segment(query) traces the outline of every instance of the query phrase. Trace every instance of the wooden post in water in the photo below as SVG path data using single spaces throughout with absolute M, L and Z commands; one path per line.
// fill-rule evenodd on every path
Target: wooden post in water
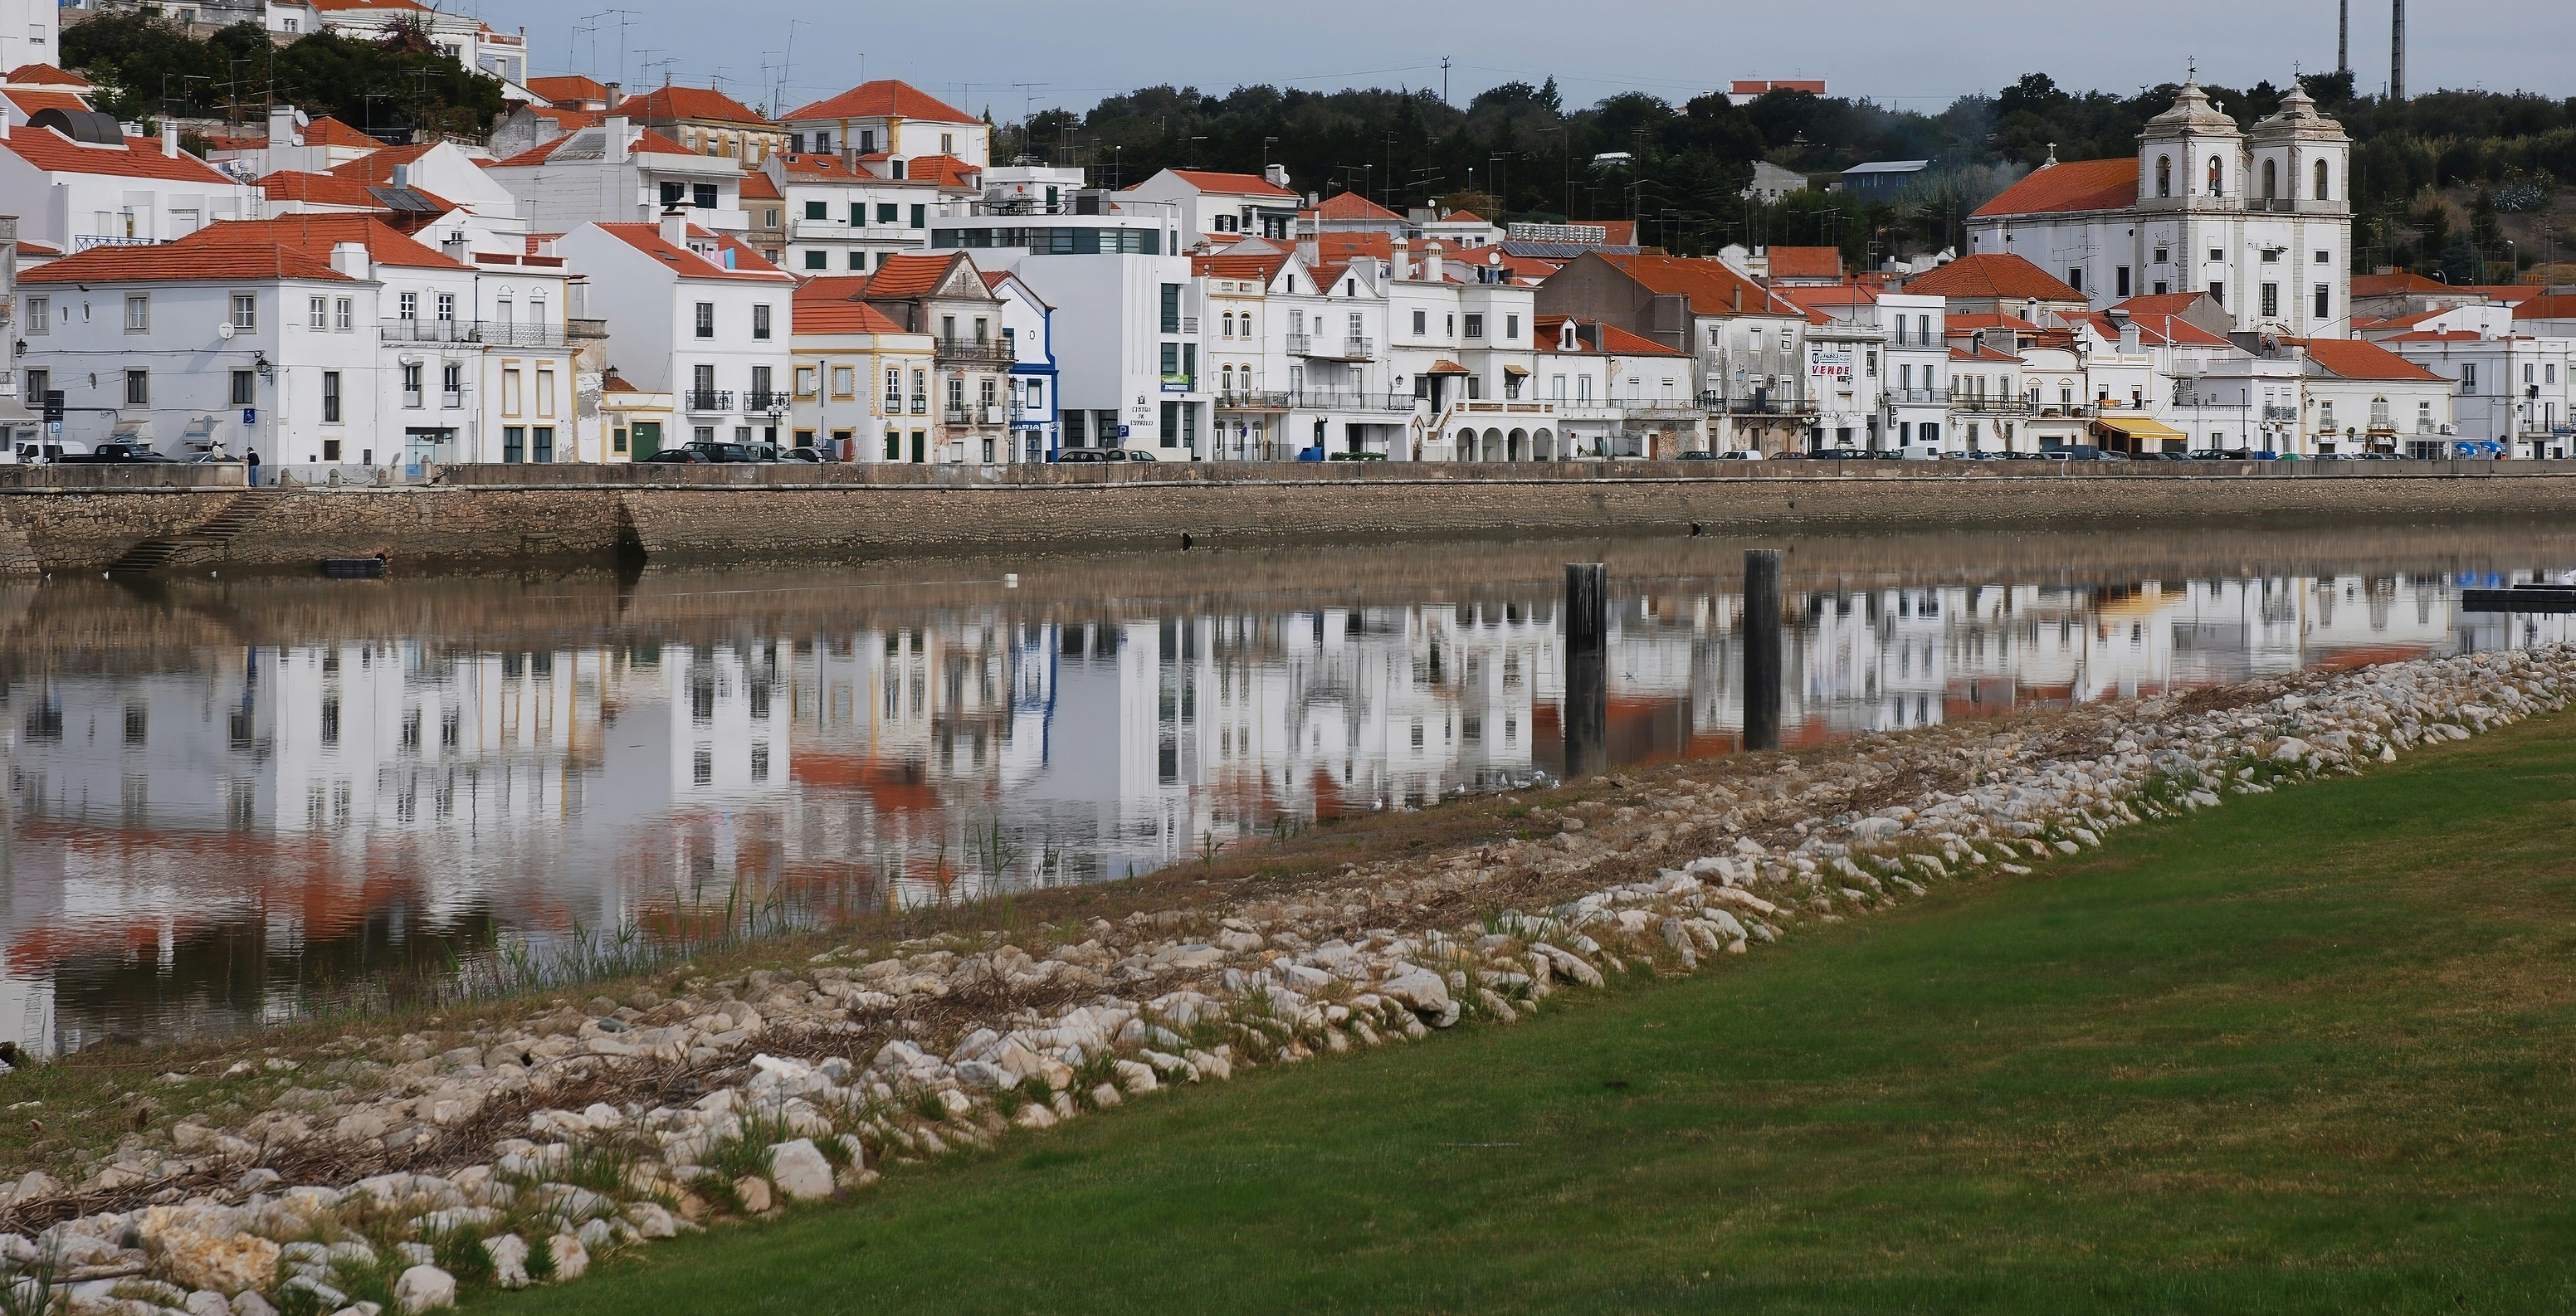
M 1567 669 L 1564 717 L 1565 778 L 1569 781 L 1600 774 L 1606 770 L 1606 652 L 1607 613 L 1606 564 L 1567 564 L 1565 594 L 1565 649 Z
M 1748 751 L 1778 750 L 1781 732 L 1782 624 L 1781 559 L 1778 550 L 1748 550 L 1745 555 L 1743 679 L 1744 719 L 1743 748 Z

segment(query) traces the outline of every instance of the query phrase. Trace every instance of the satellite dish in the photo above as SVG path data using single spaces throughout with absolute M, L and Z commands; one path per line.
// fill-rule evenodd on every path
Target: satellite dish
M 220 324 L 217 330 L 219 338 L 228 341 L 235 337 L 236 327 L 228 321 Z

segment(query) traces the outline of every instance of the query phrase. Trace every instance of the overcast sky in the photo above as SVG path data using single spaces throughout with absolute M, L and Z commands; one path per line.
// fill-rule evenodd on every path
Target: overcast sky
M 2336 65 L 2335 0 L 2168 0 L 2144 7 L 2087 0 L 1984 0 L 1949 6 L 1862 0 L 1820 5 L 1789 0 L 1494 0 L 1451 6 L 1347 0 L 1229 6 L 1134 0 L 1035 3 L 1016 0 L 859 5 L 793 0 L 444 0 L 498 28 L 527 25 L 533 72 L 619 77 L 631 88 L 669 81 L 722 87 L 758 107 L 775 95 L 789 108 L 871 78 L 899 77 L 966 109 L 1011 121 L 1028 105 L 1086 108 L 1106 94 L 1167 82 L 1219 93 L 1250 82 L 1325 90 L 1353 86 L 1440 86 L 1444 56 L 1454 104 L 1495 83 L 1556 77 L 1570 106 L 1637 89 L 1678 102 L 1733 78 L 1825 77 L 1833 93 L 1929 111 L 2040 69 L 2068 88 L 2127 90 L 2179 78 L 2195 56 L 2205 80 L 2234 87 Z M 2410 12 L 2408 88 L 2480 87 L 2576 96 L 2576 4 L 2568 0 L 2417 0 Z M 2390 0 L 2352 0 L 2352 62 L 2362 91 L 2384 90 L 2390 61 Z

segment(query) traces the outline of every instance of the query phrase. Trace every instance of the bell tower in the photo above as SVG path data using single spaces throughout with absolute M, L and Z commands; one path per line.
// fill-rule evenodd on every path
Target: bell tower
M 2237 208 L 2243 196 L 2243 134 L 2232 119 L 2213 105 L 2193 77 L 2182 86 L 2172 107 L 2150 120 L 2140 135 L 2139 205 L 2147 209 L 2200 211 Z

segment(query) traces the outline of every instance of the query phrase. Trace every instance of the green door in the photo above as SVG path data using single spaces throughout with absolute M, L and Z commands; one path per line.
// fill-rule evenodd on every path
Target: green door
M 662 426 L 659 422 L 636 422 L 632 428 L 632 449 L 629 460 L 641 462 L 659 451 Z

